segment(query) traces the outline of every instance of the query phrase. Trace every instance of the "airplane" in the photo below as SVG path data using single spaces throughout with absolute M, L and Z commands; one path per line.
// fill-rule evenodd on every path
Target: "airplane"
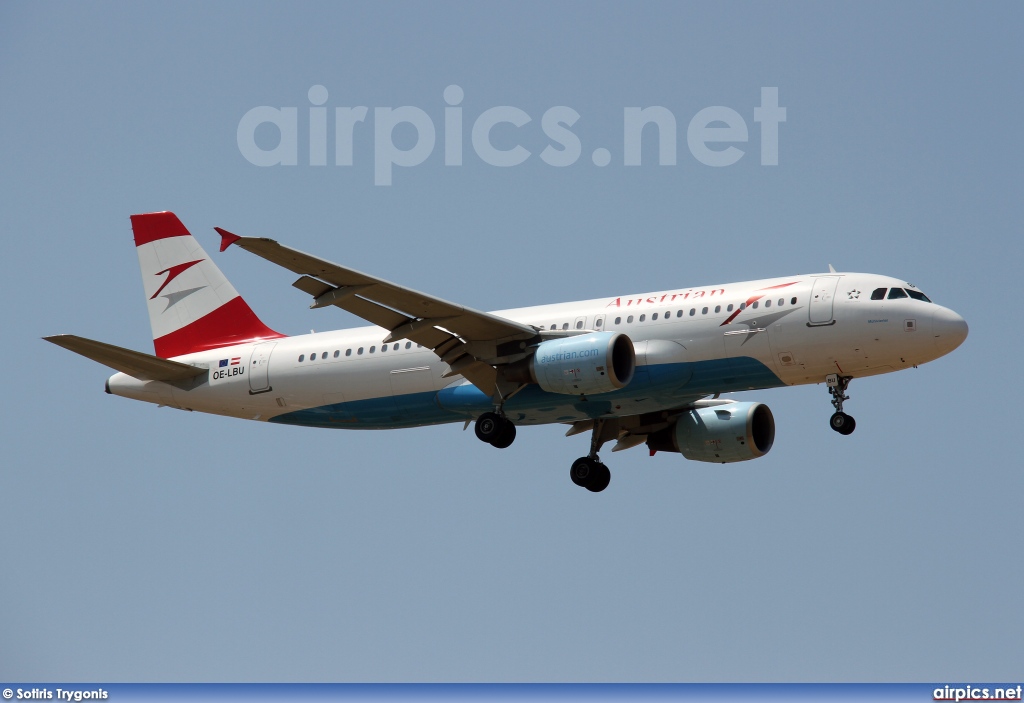
M 453 303 L 284 246 L 273 239 L 240 236 L 219 227 L 221 253 L 233 245 L 299 275 L 293 286 L 312 297 L 311 308 L 339 307 L 374 326 L 292 336 L 281 335 L 262 322 L 173 212 L 157 212 L 130 216 L 156 351 L 151 355 L 73 335 L 48 336 L 46 340 L 116 370 L 104 384 L 107 393 L 179 409 L 282 424 L 341 429 L 390 429 L 459 422 L 474 423 L 477 438 L 499 449 L 511 446 L 520 427 L 552 423 L 569 424 L 567 435 L 591 432 L 590 452 L 570 464 L 571 482 L 596 494 L 608 486 L 612 475 L 597 453 L 612 440 L 614 452 L 645 444 L 651 453 L 677 453 L 690 460 L 725 464 L 765 456 L 774 444 L 776 420 L 766 404 L 720 397 L 727 393 L 825 382 L 834 409 L 829 426 L 844 436 L 853 432 L 857 423 L 843 410 L 851 380 L 914 367 L 950 353 L 967 338 L 968 325 L 960 315 L 931 301 L 920 289 L 899 279 L 876 274 L 828 272 L 488 312 Z

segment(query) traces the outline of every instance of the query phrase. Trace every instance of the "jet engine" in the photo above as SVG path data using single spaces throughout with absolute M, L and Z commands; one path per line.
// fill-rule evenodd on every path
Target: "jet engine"
M 715 463 L 728 463 L 753 459 L 766 455 L 773 445 L 775 434 L 774 418 L 768 406 L 761 403 L 751 402 L 735 402 L 716 406 L 695 408 L 681 414 L 674 425 L 648 436 L 647 443 L 651 450 L 681 453 L 686 459 Z
M 549 340 L 538 345 L 533 355 L 508 367 L 504 376 L 509 380 L 538 384 L 544 391 L 569 395 L 590 395 L 610 392 L 624 387 L 632 380 L 636 365 L 635 353 L 631 339 L 624 334 L 616 332 L 596 332 L 566 338 Z

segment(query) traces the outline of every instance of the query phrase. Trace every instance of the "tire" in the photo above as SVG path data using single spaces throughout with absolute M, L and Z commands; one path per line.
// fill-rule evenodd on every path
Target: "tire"
M 506 419 L 504 422 L 501 432 L 497 438 L 490 442 L 494 447 L 501 449 L 509 447 L 514 441 L 516 437 L 516 426 L 510 421 Z
M 501 435 L 506 420 L 495 413 L 491 412 L 486 412 L 478 417 L 475 426 L 475 433 L 478 439 L 486 443 L 492 443 Z
M 591 474 L 590 480 L 585 487 L 590 491 L 597 493 L 601 492 L 607 488 L 610 482 L 611 476 L 610 471 L 607 466 L 602 463 L 597 463 L 596 471 Z
M 586 488 L 590 477 L 594 471 L 594 462 L 587 457 L 581 457 L 573 462 L 570 469 L 570 478 L 575 485 Z
M 836 412 L 830 417 L 830 427 L 835 431 L 841 434 L 848 434 L 846 429 L 852 419 L 844 413 Z
M 854 418 L 850 416 L 845 416 L 847 417 L 847 421 L 844 429 L 839 432 L 844 435 L 849 435 L 853 433 L 856 427 L 856 422 Z

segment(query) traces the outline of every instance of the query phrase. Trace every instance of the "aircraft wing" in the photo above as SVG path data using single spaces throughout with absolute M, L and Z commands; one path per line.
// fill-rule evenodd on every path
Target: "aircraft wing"
M 163 381 L 167 382 L 184 381 L 207 373 L 208 369 L 165 359 L 109 344 L 74 335 L 55 335 L 42 338 L 45 340 L 140 380 L 147 381 Z
M 313 296 L 312 308 L 336 306 L 390 331 L 384 342 L 407 339 L 431 349 L 451 367 L 446 376 L 462 375 L 488 395 L 495 396 L 497 375 L 493 365 L 524 350 L 527 341 L 538 337 L 539 332 L 533 327 L 438 298 L 313 256 L 283 245 L 272 239 L 239 236 L 220 228 L 214 228 L 222 236 L 221 251 L 233 244 L 300 275 L 293 286 Z

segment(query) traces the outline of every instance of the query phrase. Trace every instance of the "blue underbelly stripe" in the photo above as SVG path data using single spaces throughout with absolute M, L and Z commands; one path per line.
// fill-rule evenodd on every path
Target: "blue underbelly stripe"
M 747 357 L 680 364 L 670 364 L 638 367 L 632 382 L 624 389 L 591 397 L 585 403 L 574 397 L 546 392 L 534 385 L 528 386 L 506 403 L 505 411 L 513 421 L 530 417 L 532 422 L 554 422 L 585 417 L 595 417 L 613 411 L 613 407 L 642 398 L 664 410 L 696 398 L 712 394 L 783 386 L 783 382 L 760 361 Z M 387 429 L 448 423 L 473 418 L 493 408 L 490 399 L 475 386 L 464 384 L 443 390 L 346 402 L 290 412 L 271 418 L 270 422 L 293 425 L 349 429 Z

